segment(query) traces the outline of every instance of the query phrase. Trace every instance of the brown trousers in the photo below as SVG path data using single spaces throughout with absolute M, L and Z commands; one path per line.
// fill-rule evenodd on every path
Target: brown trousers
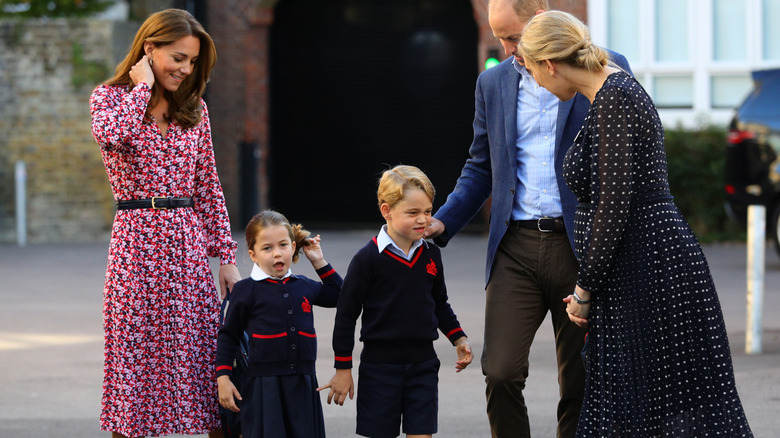
M 551 313 L 557 353 L 559 392 L 557 438 L 574 438 L 581 408 L 585 381 L 585 374 L 581 356 L 586 331 L 569 321 L 562 299 L 573 293 L 578 270 L 578 265 L 565 232 L 543 233 L 538 231 L 510 226 L 498 248 L 486 294 L 484 346 L 481 363 L 486 379 L 487 411 L 493 438 L 530 438 L 530 428 L 523 391 L 529 372 L 529 351 L 536 332 L 549 311 Z

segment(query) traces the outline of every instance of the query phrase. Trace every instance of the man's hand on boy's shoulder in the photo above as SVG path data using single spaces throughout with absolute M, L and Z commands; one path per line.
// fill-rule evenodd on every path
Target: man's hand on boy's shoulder
M 456 351 L 457 351 L 458 359 L 455 366 L 457 372 L 464 370 L 473 360 L 473 356 L 471 348 L 467 337 L 463 336 L 455 341 Z
M 431 216 L 431 222 L 427 229 L 424 233 L 424 237 L 432 239 L 437 237 L 442 234 L 445 230 L 445 225 L 439 220 Z

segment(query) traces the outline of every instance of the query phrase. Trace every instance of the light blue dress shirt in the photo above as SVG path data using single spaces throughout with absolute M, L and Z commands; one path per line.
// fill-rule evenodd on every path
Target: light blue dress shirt
M 512 214 L 512 220 L 525 220 L 546 217 L 562 217 L 561 200 L 555 173 L 555 154 L 556 124 L 559 100 L 551 93 L 537 84 L 525 67 L 513 60 L 513 65 L 520 74 L 520 78 L 517 99 L 517 138 L 516 142 L 517 154 L 517 183 Z

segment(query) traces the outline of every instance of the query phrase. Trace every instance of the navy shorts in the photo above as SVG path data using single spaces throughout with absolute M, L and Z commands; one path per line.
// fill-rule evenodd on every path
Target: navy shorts
M 373 438 L 388 438 L 397 437 L 403 418 L 403 433 L 408 434 L 433 434 L 437 432 L 438 398 L 438 372 L 441 364 L 437 357 L 423 362 L 411 364 L 388 364 L 360 363 L 357 396 L 357 434 Z

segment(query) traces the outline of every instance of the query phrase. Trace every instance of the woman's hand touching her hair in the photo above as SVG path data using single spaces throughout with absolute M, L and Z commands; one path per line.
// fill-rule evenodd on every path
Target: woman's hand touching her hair
M 130 70 L 129 75 L 134 84 L 136 85 L 141 82 L 145 82 L 151 89 L 155 81 L 155 77 L 153 72 L 150 58 L 144 55 L 139 62 L 134 65 Z

